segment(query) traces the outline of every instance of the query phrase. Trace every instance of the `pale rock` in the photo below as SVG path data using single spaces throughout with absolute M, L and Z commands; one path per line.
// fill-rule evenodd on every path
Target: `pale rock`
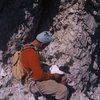
M 35 100 L 35 97 L 32 95 L 31 95 L 28 100 Z
M 99 47 L 99 34 L 98 34 L 96 29 L 99 24 L 100 24 L 97 20 L 99 19 L 99 3 L 95 0 L 60 0 L 64 3 L 62 5 L 60 4 L 58 12 L 54 15 L 50 16 L 48 20 L 50 27 L 54 33 L 54 41 L 52 41 L 42 52 L 43 57 L 44 55 L 44 62 L 51 65 L 54 64 L 61 66 L 67 64 L 70 74 L 67 75 L 70 80 L 69 85 L 73 87 L 75 90 L 70 99 L 71 100 L 89 100 L 83 92 L 87 93 L 87 87 L 91 93 L 90 92 L 89 98 L 93 99 L 94 100 L 100 100 L 100 87 L 97 78 L 99 79 L 99 73 L 95 74 L 94 71 L 98 72 L 100 68 L 98 63 L 97 65 L 97 61 L 99 61 L 99 55 L 98 57 L 99 51 L 97 50 Z M 34 97 L 29 91 L 29 90 L 25 88 L 28 86 L 23 86 L 18 82 L 12 79 L 10 57 L 11 59 L 12 54 L 14 54 L 18 47 L 22 45 L 26 41 L 28 36 L 31 37 L 29 40 L 33 39 L 34 35 L 35 34 L 45 29 L 48 30 L 46 21 L 45 21 L 49 15 L 53 10 L 49 7 L 50 11 L 46 17 L 45 14 L 47 14 L 47 10 L 41 14 L 41 13 L 43 9 L 37 10 L 38 6 L 34 3 L 33 2 L 32 4 L 33 0 L 21 0 L 21 3 L 17 0 L 16 0 L 12 2 L 9 1 L 6 3 L 7 0 L 1 0 L 0 3 L 0 9 L 1 13 L 0 20 L 0 39 L 2 42 L 5 38 L 5 34 L 6 35 L 7 41 L 8 43 L 3 42 L 1 43 L 0 41 L 0 45 L 1 49 L 5 43 L 5 50 L 4 52 L 0 51 L 0 75 L 1 75 L 0 80 L 0 100 L 35 100 Z M 93 55 L 95 59 L 94 58 L 94 63 L 91 55 Z M 28 2 L 31 2 L 30 5 L 27 6 Z M 23 93 L 27 90 L 27 94 Z M 96 7 L 92 7 L 91 4 L 95 6 Z M 11 13 L 4 13 L 6 12 L 10 12 L 11 10 Z M 6 72 L 7 75 L 3 74 Z M 15 14 L 17 16 L 12 16 Z M 35 14 L 39 16 L 34 16 Z M 88 87 L 90 82 L 90 87 Z M 54 1 L 52 3 L 57 1 L 58 0 Z M 90 3 L 86 4 L 89 1 Z M 4 7 L 2 6 L 4 3 Z M 88 11 L 84 11 L 87 9 Z M 38 28 L 38 24 L 40 25 Z M 3 71 L 1 69 L 4 68 Z M 54 5 L 56 6 L 55 2 Z M 85 10 L 84 5 L 86 8 Z M 6 4 L 9 3 L 9 5 Z M 41 12 L 36 12 L 39 11 Z M 39 23 L 37 22 L 40 21 Z
M 6 76 L 6 73 L 3 68 L 2 68 L 0 72 L 0 76 L 2 77 Z
M 80 100 L 90 100 L 84 95 L 86 94 L 80 94 Z

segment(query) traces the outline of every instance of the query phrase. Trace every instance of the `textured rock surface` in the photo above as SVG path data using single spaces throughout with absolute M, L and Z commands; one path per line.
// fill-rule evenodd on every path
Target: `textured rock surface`
M 47 46 L 42 52 L 43 57 L 43 61 L 51 65 L 55 64 L 59 66 L 65 66 L 65 71 L 66 69 L 67 76 L 70 81 L 68 83 L 74 90 L 71 94 L 70 100 L 100 100 L 100 81 L 99 77 L 100 73 L 100 37 L 99 33 L 100 27 L 100 9 L 99 11 L 100 5 L 100 1 L 98 0 L 61 0 L 57 0 L 48 2 L 42 1 L 42 4 L 34 3 L 34 0 L 20 0 L 20 2 L 17 0 L 11 0 L 9 1 L 5 0 L 1 0 L 0 3 L 0 58 L 0 100 L 34 100 L 32 95 L 29 91 L 27 84 L 24 86 L 21 85 L 20 82 L 16 82 L 12 77 L 11 70 L 11 64 L 10 59 L 13 53 L 24 43 L 30 42 L 36 35 L 37 33 L 42 31 L 43 30 L 50 30 L 54 33 L 53 38 L 54 36 L 54 41 Z

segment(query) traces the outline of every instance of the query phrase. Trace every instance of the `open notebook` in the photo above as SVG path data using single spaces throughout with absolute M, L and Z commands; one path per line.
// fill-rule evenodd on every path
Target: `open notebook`
M 58 74 L 62 74 L 60 75 L 64 74 L 64 72 L 60 70 L 58 66 L 57 65 L 53 65 L 50 67 L 50 71 L 53 75 L 55 73 Z

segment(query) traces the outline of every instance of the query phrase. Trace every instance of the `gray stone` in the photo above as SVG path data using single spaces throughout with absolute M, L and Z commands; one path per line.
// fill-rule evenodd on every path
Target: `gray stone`
M 99 20 L 99 3 L 98 3 L 94 0 L 89 0 L 90 3 L 87 5 L 85 5 L 88 0 L 61 0 L 62 3 L 60 4 L 58 13 L 54 16 L 52 15 L 48 21 L 49 22 L 50 20 L 49 26 L 51 24 L 50 29 L 54 31 L 54 36 L 53 34 L 54 41 L 51 42 L 41 53 L 43 56 L 42 60 L 46 63 L 52 65 L 57 64 L 55 65 L 62 66 L 66 66 L 69 68 L 68 73 L 65 74 L 70 81 L 67 83 L 75 89 L 75 91 L 72 95 L 70 99 L 71 100 L 87 100 L 91 99 L 96 100 L 100 100 L 100 88 L 99 84 L 97 80 L 99 74 L 98 71 L 100 70 L 99 65 L 99 51 L 95 49 L 97 48 L 99 44 L 98 44 L 100 40 L 98 38 L 99 34 L 94 32 L 96 32 L 96 27 L 100 25 L 97 23 L 100 23 L 100 22 L 96 22 L 95 17 Z M 28 83 L 24 86 L 21 85 L 19 81 L 17 81 L 13 80 L 11 70 L 11 57 L 20 46 L 25 42 L 29 40 L 31 41 L 32 39 L 36 34 L 37 33 L 41 31 L 41 27 L 39 26 L 38 28 L 38 21 L 40 21 L 39 25 L 43 26 L 43 31 L 44 29 L 48 30 L 46 21 L 42 20 L 49 14 L 45 16 L 47 9 L 41 14 L 37 12 L 38 4 L 34 3 L 33 4 L 33 0 L 22 0 L 20 1 L 16 0 L 12 0 L 8 2 L 6 0 L 1 0 L 0 3 L 0 57 L 0 73 L 1 71 L 0 78 L 0 100 L 2 99 L 7 100 L 5 99 L 14 100 L 35 100 L 33 95 L 29 92 Z M 90 8 L 87 10 L 92 10 L 92 13 L 96 16 L 94 17 L 90 12 L 85 11 L 84 6 L 87 8 L 88 5 L 89 5 Z M 96 10 L 91 8 L 91 4 L 91 3 L 95 5 Z M 10 4 L 8 5 L 6 4 L 2 10 L 2 8 L 5 3 L 4 4 L 5 1 Z M 94 57 L 94 61 L 93 63 L 93 59 L 91 55 L 95 56 Z M 34 17 L 36 13 L 37 17 Z M 95 84 L 99 86 L 97 88 Z M 39 10 L 42 11 L 42 8 Z M 87 93 L 87 95 L 85 94 L 83 93 Z M 88 89 L 89 91 L 86 90 Z

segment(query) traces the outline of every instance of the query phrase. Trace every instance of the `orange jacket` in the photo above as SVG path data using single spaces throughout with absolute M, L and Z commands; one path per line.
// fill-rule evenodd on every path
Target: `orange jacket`
M 21 54 L 21 61 L 22 65 L 24 68 L 24 69 L 28 70 L 32 70 L 32 73 L 33 79 L 39 80 L 43 80 L 52 79 L 50 78 L 54 77 L 54 75 L 49 73 L 48 71 L 46 74 L 46 71 L 45 73 L 41 67 L 40 56 L 39 52 L 34 50 L 35 49 L 29 48 L 26 49 L 24 49 Z

